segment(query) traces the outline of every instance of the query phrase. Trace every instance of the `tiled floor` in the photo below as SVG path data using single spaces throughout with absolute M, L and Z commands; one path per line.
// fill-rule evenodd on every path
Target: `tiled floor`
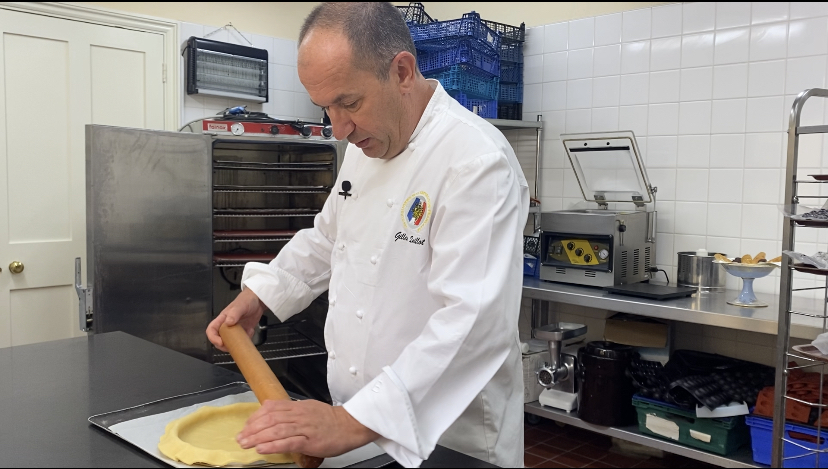
M 713 466 L 694 460 L 666 453 L 663 459 L 648 457 L 633 457 L 610 452 L 612 445 L 610 437 L 570 426 L 562 427 L 549 420 L 542 419 L 538 425 L 525 425 L 525 467 L 552 468 L 576 468 L 580 467 L 593 468 L 607 467 L 640 468 L 708 468 Z

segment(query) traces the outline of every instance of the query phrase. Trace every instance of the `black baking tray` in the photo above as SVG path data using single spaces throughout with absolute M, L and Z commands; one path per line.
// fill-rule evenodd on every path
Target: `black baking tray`
M 696 288 L 686 287 L 674 287 L 644 283 L 636 283 L 603 288 L 609 292 L 615 294 L 659 300 L 665 300 L 686 297 L 698 292 Z

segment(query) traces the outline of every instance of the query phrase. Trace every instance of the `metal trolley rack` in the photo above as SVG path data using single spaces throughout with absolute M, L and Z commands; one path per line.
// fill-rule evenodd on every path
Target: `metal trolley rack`
M 820 322 L 823 334 L 828 328 L 828 276 L 825 276 L 824 286 L 815 287 L 795 288 L 793 272 L 796 268 L 787 256 L 783 256 L 780 289 L 778 325 L 776 373 L 774 397 L 772 456 L 772 467 L 782 467 L 785 460 L 799 467 L 805 467 L 796 464 L 796 459 L 813 456 L 816 460 L 814 467 L 820 467 L 820 455 L 824 450 L 810 448 L 797 441 L 785 437 L 786 405 L 789 400 L 806 405 L 813 409 L 825 409 L 828 404 L 822 402 L 822 381 L 828 361 L 819 360 L 801 353 L 792 353 L 790 348 L 791 315 L 804 316 Z M 795 213 L 795 209 L 802 199 L 827 198 L 823 195 L 799 195 L 799 189 L 801 184 L 816 184 L 828 182 L 816 180 L 799 180 L 797 172 L 800 135 L 809 134 L 821 134 L 828 133 L 828 125 L 808 126 L 800 126 L 801 113 L 807 100 L 812 97 L 828 98 L 828 90 L 815 88 L 802 91 L 793 102 L 788 131 L 785 195 L 785 203 L 791 207 L 790 213 Z M 795 369 L 819 368 L 820 378 L 820 398 L 818 402 L 809 402 L 787 394 L 787 379 L 790 372 Z M 823 290 L 822 313 L 809 313 L 792 310 L 793 291 Z M 783 224 L 783 250 L 794 250 L 797 222 L 787 214 Z M 786 442 L 803 450 L 803 454 L 785 457 L 784 448 Z M 822 441 L 821 436 L 822 430 L 821 419 L 817 418 L 816 441 Z M 796 360 L 807 363 L 789 366 L 789 360 Z M 828 458 L 828 451 L 824 451 L 823 458 Z

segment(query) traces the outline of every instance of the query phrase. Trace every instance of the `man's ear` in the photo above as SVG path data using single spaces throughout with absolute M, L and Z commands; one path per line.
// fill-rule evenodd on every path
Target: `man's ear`
M 400 88 L 400 91 L 404 93 L 410 92 L 413 88 L 419 71 L 417 66 L 416 59 L 409 51 L 401 51 L 396 55 L 391 64 L 389 78 L 395 79 Z

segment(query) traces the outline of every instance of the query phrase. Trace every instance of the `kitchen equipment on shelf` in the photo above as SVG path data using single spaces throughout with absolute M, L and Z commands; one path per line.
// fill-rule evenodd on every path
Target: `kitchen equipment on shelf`
M 678 286 L 697 288 L 701 292 L 720 292 L 725 290 L 726 278 L 725 272 L 721 265 L 714 262 L 716 253 L 701 250 L 697 251 L 686 251 L 677 253 L 678 260 L 677 267 L 677 282 Z
M 603 426 L 624 426 L 634 424 L 637 420 L 637 415 L 632 403 L 634 388 L 627 371 L 635 354 L 633 347 L 604 341 L 590 342 L 578 351 L 579 377 L 579 417 L 586 422 Z
M 541 405 L 557 408 L 570 412 L 577 407 L 578 390 L 576 377 L 578 370 L 576 354 L 564 353 L 563 342 L 567 340 L 584 336 L 587 331 L 587 326 L 581 324 L 565 323 L 555 323 L 533 329 L 533 334 L 536 339 L 546 340 L 549 350 L 550 362 L 537 371 L 538 382 L 546 388 L 542 391 L 538 400 Z
M 94 333 L 120 330 L 171 349 L 233 369 L 233 357 L 212 347 L 203 333 L 207 326 L 239 293 L 242 270 L 247 262 L 270 262 L 299 230 L 311 227 L 332 189 L 347 144 L 326 136 L 326 127 L 320 123 L 271 119 L 267 116 L 233 108 L 216 117 L 185 127 L 197 133 L 155 131 L 92 125 L 86 128 L 87 160 L 87 230 L 86 289 L 81 274 L 81 259 L 76 264 L 76 284 L 80 300 L 79 319 L 82 329 Z M 320 400 L 328 400 L 323 329 L 328 307 L 325 293 L 302 312 L 281 325 L 270 311 L 265 314 L 259 350 L 289 390 Z M 232 130 L 238 124 L 243 132 Z
M 739 296 L 736 299 L 727 301 L 727 303 L 735 306 L 756 308 L 769 306 L 768 304 L 758 300 L 753 289 L 753 283 L 755 279 L 764 277 L 770 274 L 778 266 L 771 263 L 749 264 L 716 262 L 720 265 L 731 275 L 741 278 L 743 282 L 743 286 Z
M 650 186 L 633 131 L 561 135 L 562 140 L 585 201 L 597 203 L 597 208 L 548 212 L 541 213 L 541 257 L 540 278 L 544 280 L 603 287 L 641 282 L 649 279 L 656 255 L 656 211 L 646 211 L 647 204 L 655 204 L 656 187 Z M 634 210 L 609 210 L 609 203 L 634 203 Z

